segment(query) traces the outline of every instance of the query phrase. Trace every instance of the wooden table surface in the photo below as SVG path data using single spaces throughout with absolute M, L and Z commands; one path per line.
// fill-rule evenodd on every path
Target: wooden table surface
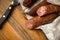
M 26 21 L 25 15 L 22 10 L 20 6 L 16 6 L 11 14 L 10 16 L 9 14 L 9 17 L 5 22 L 2 27 L 4 28 L 0 29 L 0 40 L 47 40 L 47 39 L 42 30 L 31 30 L 27 29 L 25 24 L 27 20 Z M 10 4 L 12 0 L 0 0 L 0 16 L 2 16 L 2 15 L 6 10 Z

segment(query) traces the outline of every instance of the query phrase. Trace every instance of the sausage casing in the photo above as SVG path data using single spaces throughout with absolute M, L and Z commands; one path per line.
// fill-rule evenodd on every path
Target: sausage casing
M 23 3 L 24 6 L 27 7 L 31 7 L 33 5 L 35 5 L 33 4 L 39 0 L 24 0 Z
M 60 7 L 55 5 L 49 4 L 51 5 L 45 5 L 40 7 L 37 11 L 38 16 L 42 16 L 48 14 L 59 11 L 60 9 Z
M 45 1 L 47 0 L 45 0 L 41 2 L 31 9 L 28 14 L 34 16 L 32 15 L 36 15 L 36 10 L 37 12 L 38 8 L 44 5 L 50 4 Z
M 41 25 L 53 20 L 58 16 L 56 13 L 52 13 L 54 14 L 50 14 L 42 17 L 38 16 L 34 17 L 35 18 L 29 19 L 26 23 L 26 25 L 28 29 L 32 29 Z

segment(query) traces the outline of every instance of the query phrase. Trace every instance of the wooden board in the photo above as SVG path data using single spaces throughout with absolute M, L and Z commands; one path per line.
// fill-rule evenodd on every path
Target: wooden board
M 47 39 L 42 30 L 31 30 L 27 29 L 25 24 L 27 20 L 26 19 L 25 15 L 22 10 L 20 6 L 16 6 L 11 14 L 8 19 L 7 19 L 2 27 L 4 28 L 0 29 L 0 40 L 47 40 Z M 0 0 L 0 16 L 4 13 L 10 4 L 12 0 Z

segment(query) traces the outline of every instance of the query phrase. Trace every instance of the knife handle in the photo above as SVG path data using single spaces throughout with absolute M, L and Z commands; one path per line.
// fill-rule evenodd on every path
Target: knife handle
M 2 16 L 0 19 L 0 28 L 2 28 L 2 26 L 1 26 L 7 18 L 10 13 L 11 13 L 13 8 L 14 8 L 14 3 L 12 2 L 9 7 L 6 11 Z

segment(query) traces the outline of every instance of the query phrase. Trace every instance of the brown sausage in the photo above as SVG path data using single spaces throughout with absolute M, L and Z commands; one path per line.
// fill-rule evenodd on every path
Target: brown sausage
M 30 5 L 32 1 L 33 0 L 24 0 L 23 3 L 24 6 L 26 7 Z
M 37 10 L 38 10 L 38 8 L 44 5 L 50 4 L 45 1 L 47 0 L 45 0 L 41 2 L 30 10 L 28 14 L 31 15 L 35 15 Z
M 24 0 L 23 3 L 24 6 L 27 7 L 31 7 L 34 3 L 38 1 L 39 0 Z
M 47 15 L 46 15 L 42 17 L 38 16 L 31 19 L 26 22 L 26 25 L 28 29 L 32 29 L 39 26 L 44 24 L 55 19 L 58 15 L 55 13 Z
M 51 5 L 45 5 L 40 7 L 37 11 L 38 16 L 42 16 L 48 14 L 59 11 L 60 9 L 60 7 L 55 5 L 49 4 Z

